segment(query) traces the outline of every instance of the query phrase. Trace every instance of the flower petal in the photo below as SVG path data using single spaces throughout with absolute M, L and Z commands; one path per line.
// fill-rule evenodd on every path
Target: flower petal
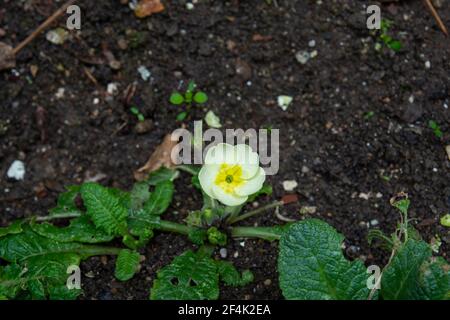
M 209 196 L 213 198 L 214 198 L 213 191 L 212 193 L 212 188 L 215 182 L 216 177 L 220 169 L 220 165 L 217 165 L 211 164 L 209 165 L 204 165 L 201 169 L 198 176 L 200 184 L 204 192 Z
M 206 165 L 213 164 L 219 165 L 225 163 L 232 164 L 236 163 L 236 156 L 235 149 L 232 145 L 224 143 L 221 143 L 209 149 L 205 158 L 205 163 Z
M 266 177 L 264 169 L 260 168 L 259 169 L 259 170 L 255 176 L 255 177 L 249 180 L 245 181 L 245 183 L 241 186 L 235 189 L 236 196 L 237 195 L 242 197 L 244 196 L 248 196 L 257 192 L 261 189 L 265 181 Z
M 257 153 L 252 151 L 251 147 L 245 144 L 240 144 L 235 146 L 237 158 L 237 163 L 242 166 L 243 174 L 243 179 L 250 179 L 254 177 L 258 173 L 259 165 L 259 157 Z
M 225 205 L 230 206 L 237 206 L 242 204 L 246 202 L 248 198 L 247 196 L 242 197 L 234 195 L 235 194 L 226 193 L 223 189 L 216 185 L 213 185 L 212 190 L 215 199 L 216 199 Z

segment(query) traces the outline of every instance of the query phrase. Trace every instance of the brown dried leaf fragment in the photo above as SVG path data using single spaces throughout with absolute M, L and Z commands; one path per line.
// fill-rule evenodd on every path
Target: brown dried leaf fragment
M 172 162 L 171 155 L 172 150 L 178 143 L 178 141 L 172 141 L 171 134 L 167 134 L 164 138 L 162 143 L 156 148 L 145 165 L 134 172 L 134 176 L 137 181 L 141 181 L 147 178 L 149 173 L 157 170 L 163 166 L 167 168 L 172 168 L 176 165 Z
M 0 70 L 8 69 L 13 68 L 16 66 L 16 62 L 15 58 L 14 49 L 10 46 L 5 43 L 1 42 L 0 43 Z
M 138 4 L 135 9 L 135 13 L 136 17 L 140 18 L 144 18 L 153 14 L 154 13 L 158 13 L 164 10 L 165 9 L 163 4 L 158 0 L 141 0 Z

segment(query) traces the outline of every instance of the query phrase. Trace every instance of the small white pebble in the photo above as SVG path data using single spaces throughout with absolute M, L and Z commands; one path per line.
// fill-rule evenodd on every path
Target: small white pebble
M 118 92 L 118 84 L 116 83 L 109 83 L 107 86 L 107 93 L 111 95 L 116 95 Z
M 410 103 L 414 103 L 415 100 L 413 95 L 411 95 L 408 100 Z
M 426 69 L 430 69 L 431 68 L 431 64 L 430 61 L 426 61 L 425 63 L 425 67 Z
M 359 198 L 366 200 L 368 200 L 370 196 L 368 193 L 360 193 L 359 196 Z
M 245 241 L 243 241 L 239 243 L 241 247 L 245 247 Z
M 283 186 L 284 190 L 289 192 L 294 190 L 298 185 L 298 183 L 294 180 L 285 180 L 287 181 L 283 181 Z
M 194 9 L 194 5 L 191 3 L 187 3 L 186 6 L 187 10 L 193 10 Z
M 221 257 L 224 259 L 227 257 L 227 249 L 225 248 L 221 248 L 219 252 Z
M 8 170 L 7 173 L 7 177 L 12 179 L 19 180 L 23 180 L 25 175 L 25 166 L 23 162 L 19 160 L 15 160 L 11 165 Z
M 56 98 L 59 99 L 60 99 L 64 98 L 65 94 L 65 88 L 58 88 L 57 93 L 55 95 Z
M 100 101 L 99 98 L 94 98 L 93 101 L 94 106 L 95 105 L 99 104 Z
M 375 226 L 379 224 L 379 221 L 376 219 L 374 219 L 370 221 L 370 224 L 373 226 Z
M 294 99 L 290 96 L 285 95 L 281 95 L 277 97 L 278 106 L 284 111 L 286 111 L 293 100 Z
M 308 44 L 309 46 L 310 47 L 315 47 L 316 43 L 316 41 L 315 40 L 311 40 L 311 42 L 310 40 Z

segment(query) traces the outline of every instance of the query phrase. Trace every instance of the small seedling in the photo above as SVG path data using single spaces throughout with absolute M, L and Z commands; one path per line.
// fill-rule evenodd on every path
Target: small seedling
M 141 113 L 137 107 L 134 106 L 130 108 L 130 112 L 137 117 L 138 120 L 142 122 L 143 120 L 144 122 L 145 118 L 143 114 Z
M 381 19 L 381 28 L 379 32 L 379 38 L 382 42 L 377 42 L 375 46 L 376 50 L 380 50 L 383 44 L 387 47 L 396 52 L 400 51 L 402 47 L 402 43 L 398 40 L 393 39 L 390 35 L 388 35 L 389 30 L 393 24 L 393 22 L 389 20 L 385 19 Z
M 365 121 L 366 120 L 370 120 L 375 114 L 375 112 L 371 111 L 367 112 L 364 116 Z
M 172 93 L 170 97 L 170 103 L 174 105 L 185 105 L 186 110 L 182 112 L 177 115 L 177 121 L 183 121 L 189 114 L 190 110 L 194 104 L 203 104 L 207 102 L 208 98 L 207 94 L 202 91 L 195 91 L 197 85 L 196 85 L 194 81 L 190 81 L 186 90 L 183 94 L 177 91 Z
M 440 128 L 440 127 L 434 120 L 430 120 L 428 124 L 431 129 L 433 130 L 434 134 L 438 139 L 442 138 L 443 134 L 443 133 Z

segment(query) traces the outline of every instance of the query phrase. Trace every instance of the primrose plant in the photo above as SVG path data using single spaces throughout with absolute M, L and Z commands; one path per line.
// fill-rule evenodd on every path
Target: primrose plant
M 188 116 L 191 109 L 194 104 L 203 104 L 207 102 L 208 98 L 207 94 L 202 91 L 196 91 L 197 86 L 194 81 L 189 81 L 188 85 L 185 92 L 183 93 L 177 91 L 172 93 L 169 100 L 171 104 L 179 106 L 185 105 L 185 110 L 181 112 L 177 115 L 177 120 L 182 121 Z
M 279 241 L 278 269 L 280 286 L 285 299 L 448 299 L 450 288 L 450 266 L 443 258 L 434 256 L 431 246 L 422 240 L 408 218 L 409 200 L 404 196 L 391 202 L 402 213 L 399 225 L 392 237 L 385 236 L 380 230 L 370 232 L 370 240 L 379 239 L 391 253 L 391 258 L 378 277 L 371 276 L 361 260 L 349 261 L 342 252 L 343 236 L 324 221 L 312 219 L 281 225 L 259 227 L 235 226 L 238 222 L 251 218 L 268 210 L 286 205 L 284 201 L 276 201 L 250 211 L 245 211 L 246 204 L 263 195 L 269 196 L 272 190 L 265 182 L 265 172 L 259 165 L 259 156 L 248 145 L 219 144 L 208 150 L 203 167 L 181 165 L 172 169 L 162 168 L 151 174 L 146 180 L 136 183 L 130 192 L 109 188 L 90 182 L 71 187 L 59 196 L 56 208 L 51 210 L 49 215 L 18 220 L 0 229 L 0 299 L 74 299 L 82 293 L 82 287 L 74 288 L 67 284 L 67 270 L 73 270 L 83 260 L 95 255 L 117 255 L 115 277 L 120 281 L 126 281 L 134 277 L 140 268 L 142 248 L 148 244 L 156 232 L 174 232 L 185 236 L 196 246 L 196 250 L 187 250 L 158 271 L 149 291 L 149 299 L 216 299 L 220 298 L 219 283 L 229 286 L 245 286 L 255 280 L 251 270 L 238 271 L 230 261 L 218 258 L 217 249 L 221 246 L 226 246 L 230 238 L 257 238 L 267 241 Z M 170 207 L 175 190 L 174 183 L 182 171 L 192 175 L 192 185 L 203 194 L 203 204 L 190 211 L 183 221 L 176 222 L 163 219 L 163 215 Z M 65 227 L 51 222 L 61 219 L 69 220 Z

